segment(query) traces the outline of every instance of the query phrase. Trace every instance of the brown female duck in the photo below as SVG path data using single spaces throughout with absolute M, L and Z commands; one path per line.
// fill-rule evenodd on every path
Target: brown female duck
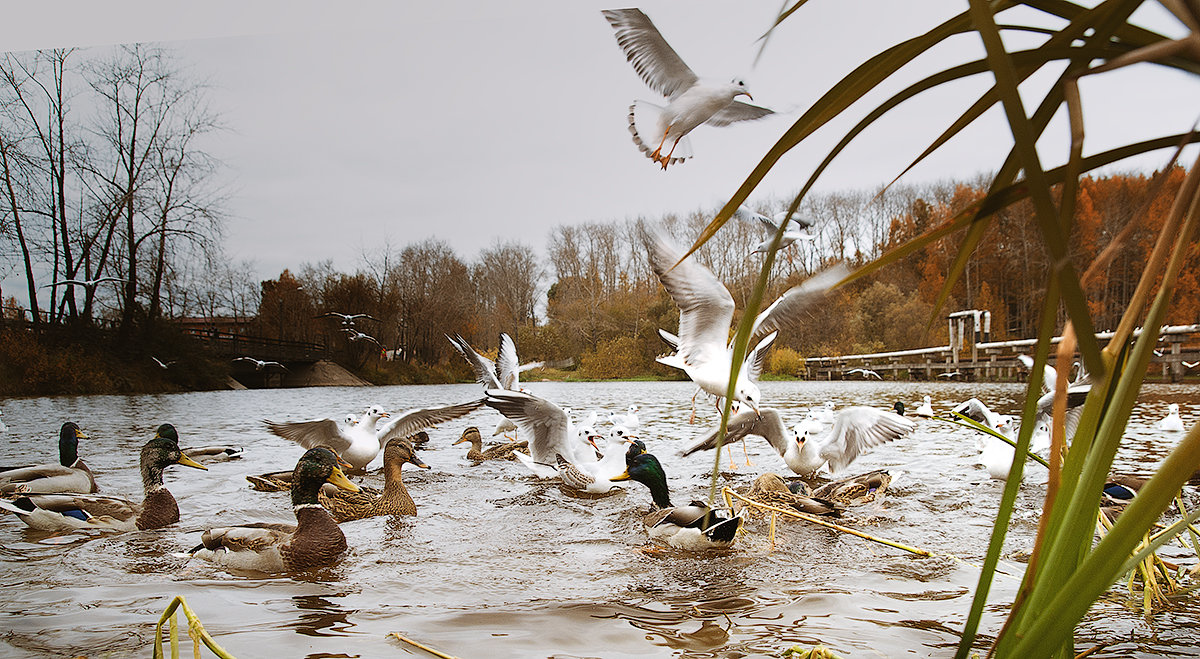
M 423 469 L 430 469 L 417 456 L 412 446 L 406 440 L 392 439 L 385 446 L 383 459 L 385 484 L 382 493 L 368 492 L 363 488 L 359 493 L 352 493 L 334 488 L 323 487 L 318 494 L 318 500 L 331 514 L 337 522 L 341 522 L 382 515 L 416 515 L 417 511 L 415 504 L 402 481 L 402 467 L 406 462 Z

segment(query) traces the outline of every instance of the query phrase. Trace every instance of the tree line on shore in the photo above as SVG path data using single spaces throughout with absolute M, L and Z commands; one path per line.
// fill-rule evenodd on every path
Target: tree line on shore
M 515 336 L 523 358 L 575 364 L 580 377 L 664 377 L 675 373 L 653 361 L 664 349 L 656 330 L 675 330 L 679 314 L 649 267 L 642 232 L 660 226 L 682 245 L 690 245 L 717 209 L 622 221 L 583 218 L 555 227 L 545 239 L 545 258 L 528 242 L 496 242 L 470 260 L 437 238 L 400 246 L 386 242 L 363 254 L 354 272 L 337 271 L 331 262 L 301 264 L 261 282 L 252 262 L 231 263 L 222 255 L 223 192 L 214 182 L 221 162 L 202 148 L 205 136 L 222 128 L 220 115 L 207 106 L 204 82 L 189 78 L 165 48 L 138 44 L 93 51 L 57 50 L 5 56 L 0 63 L 0 253 L 9 272 L 23 273 L 28 310 L 7 291 L 5 315 L 26 317 L 33 326 L 113 327 L 118 346 L 140 357 L 178 318 L 231 316 L 253 320 L 249 331 L 264 337 L 327 344 L 338 358 L 379 381 L 466 377 L 466 368 L 443 335 L 460 334 L 482 351 L 494 350 L 500 331 Z M 768 371 L 792 375 L 801 370 L 803 356 L 898 350 L 946 343 L 946 327 L 934 318 L 935 301 L 956 254 L 954 245 L 937 243 L 909 254 L 897 264 L 831 294 L 796 331 L 787 332 L 775 343 Z M 837 261 L 856 267 L 937 226 L 985 194 L 983 178 L 808 195 L 796 216 L 812 223 L 809 240 L 800 240 L 778 256 L 769 294 L 775 295 Z M 1078 192 L 1070 257 L 1085 265 L 1107 248 L 1117 252 L 1104 270 L 1084 283 L 1098 329 L 1114 323 L 1126 305 L 1184 173 L 1179 167 L 1153 175 L 1131 173 L 1085 178 Z M 941 312 L 975 308 L 992 312 L 994 340 L 1033 336 L 1049 259 L 1035 230 L 1028 202 L 1003 209 L 974 252 Z M 728 286 L 740 312 L 759 274 L 763 256 L 751 252 L 767 233 L 756 221 L 731 222 L 695 255 Z M 1176 288 L 1170 323 L 1200 322 L 1200 266 L 1194 249 Z M 753 209 L 770 216 L 787 206 L 786 198 L 758 202 Z M 349 328 L 330 312 L 371 315 Z

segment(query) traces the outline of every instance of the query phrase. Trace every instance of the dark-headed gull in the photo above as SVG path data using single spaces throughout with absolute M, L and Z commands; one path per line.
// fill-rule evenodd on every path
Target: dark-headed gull
M 658 362 L 684 370 L 701 389 L 717 397 L 725 397 L 731 371 L 733 350 L 728 341 L 735 303 L 728 289 L 706 268 L 692 256 L 682 260 L 683 253 L 658 232 L 652 232 L 648 237 L 650 263 L 659 279 L 680 310 L 680 323 L 676 354 L 658 358 Z M 760 391 L 754 381 L 761 369 L 765 352 L 780 329 L 792 326 L 800 319 L 800 314 L 849 272 L 839 264 L 790 289 L 756 317 L 746 357 L 738 376 L 734 392 L 735 399 L 757 410 L 760 403 Z
M 664 95 L 669 100 L 666 108 L 638 100 L 630 107 L 629 126 L 635 143 L 641 151 L 663 168 L 691 157 L 692 151 L 685 135 L 701 124 L 723 126 L 740 121 L 757 119 L 773 114 L 773 110 L 733 100 L 741 94 L 753 100 L 744 81 L 736 78 L 729 82 L 702 82 L 665 40 L 648 17 L 638 8 L 601 11 L 613 28 L 618 43 L 639 75 L 650 88 Z M 669 141 L 669 150 L 662 154 Z

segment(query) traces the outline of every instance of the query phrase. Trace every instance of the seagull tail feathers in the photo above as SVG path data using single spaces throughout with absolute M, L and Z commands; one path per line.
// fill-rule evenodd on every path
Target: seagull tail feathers
M 663 107 L 641 100 L 631 103 L 628 116 L 629 128 L 634 143 L 645 156 L 653 159 L 654 152 L 663 141 L 658 126 Z M 688 137 L 684 134 L 674 146 L 668 141 L 662 144 L 661 156 L 672 153 L 667 165 L 678 164 L 693 156 L 693 152 Z

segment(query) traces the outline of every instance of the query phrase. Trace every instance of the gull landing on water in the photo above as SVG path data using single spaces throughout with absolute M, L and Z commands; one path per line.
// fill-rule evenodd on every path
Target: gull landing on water
M 669 164 L 680 163 L 693 155 L 686 134 L 703 123 L 720 127 L 739 121 L 758 119 L 773 114 L 773 110 L 733 100 L 741 94 L 753 100 L 743 80 L 737 79 L 724 83 L 702 82 L 665 40 L 647 16 L 637 8 L 601 11 L 613 28 L 618 43 L 639 75 L 650 88 L 663 94 L 669 100 L 666 108 L 642 101 L 636 101 L 630 106 L 629 129 L 638 148 L 665 170 Z M 669 141 L 671 146 L 666 154 L 661 153 Z M 656 149 L 650 146 L 655 138 L 658 142 Z M 643 134 L 653 139 L 643 141 Z

